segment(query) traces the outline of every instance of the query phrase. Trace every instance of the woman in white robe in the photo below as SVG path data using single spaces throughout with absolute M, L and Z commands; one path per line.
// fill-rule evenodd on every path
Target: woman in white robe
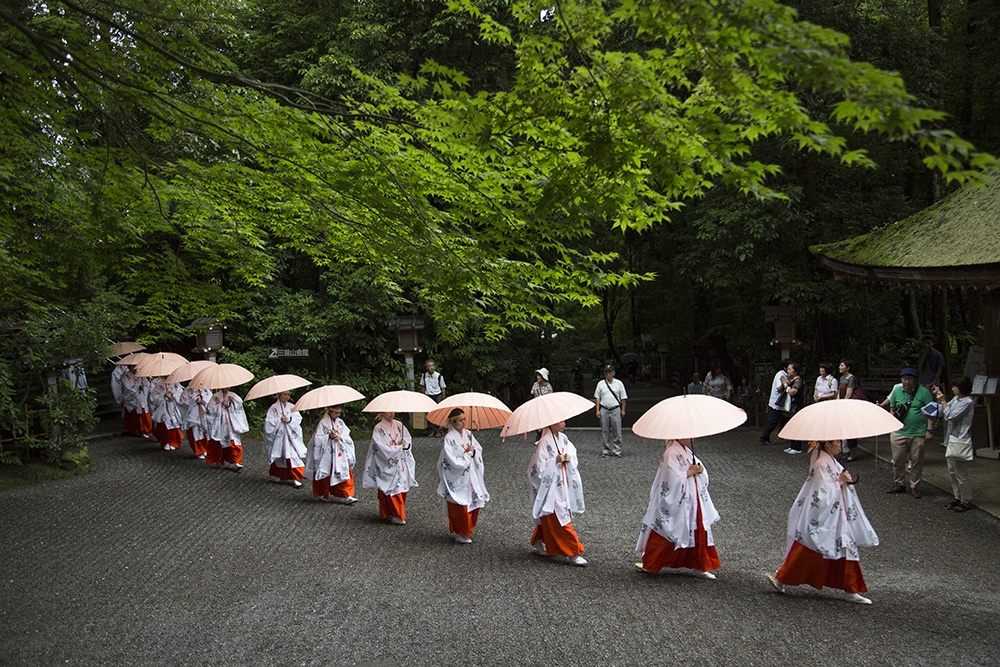
M 128 371 L 121 376 L 121 382 L 124 408 L 126 412 L 125 417 L 126 430 L 138 436 L 148 437 L 152 430 L 152 422 L 148 407 L 148 384 L 145 379 L 134 376 L 134 368 L 130 367 Z
M 769 581 L 780 593 L 786 593 L 787 587 L 807 584 L 819 590 L 826 586 L 844 591 L 844 600 L 871 605 L 871 600 L 859 594 L 867 591 L 859 563 L 859 546 L 876 546 L 880 542 L 862 508 L 851 476 L 835 458 L 840 453 L 841 441 L 813 443 L 809 473 L 789 513 L 785 560 L 775 575 L 766 574 Z
M 304 477 L 304 459 L 307 453 L 303 438 L 301 423 L 301 412 L 293 412 L 294 404 L 290 402 L 291 391 L 283 391 L 278 394 L 276 402 L 267 410 L 263 430 L 265 455 L 269 457 L 270 464 L 269 473 L 271 481 L 278 482 L 286 481 L 296 488 L 301 488 Z
M 437 466 L 440 480 L 437 493 L 444 501 L 444 510 L 448 518 L 451 537 L 458 543 L 469 544 L 478 519 L 479 511 L 491 499 L 485 486 L 482 448 L 471 431 L 465 428 L 466 418 L 464 411 L 455 407 L 449 414 L 448 421 L 449 430 L 445 435 Z
M 314 497 L 323 501 L 351 505 L 358 502 L 355 496 L 353 469 L 356 462 L 355 446 L 349 429 L 341 418 L 342 405 L 328 406 L 312 438 L 306 463 L 306 468 L 312 478 L 312 488 Z
M 239 471 L 243 469 L 242 460 L 243 453 L 240 434 L 248 432 L 249 428 L 242 401 L 238 395 L 225 388 L 216 392 L 210 400 L 206 410 L 209 441 L 206 459 L 207 464 Z
M 415 462 L 411 450 L 412 440 L 408 431 L 402 423 L 394 419 L 395 412 L 381 412 L 379 421 L 374 427 L 363 475 L 363 488 L 378 488 L 379 511 L 381 518 L 397 525 L 406 524 L 405 504 L 409 488 L 418 486 L 415 477 Z
M 212 397 L 211 389 L 196 389 L 189 386 L 184 389 L 178 402 L 182 413 L 189 443 L 197 459 L 205 459 L 208 449 L 208 430 L 207 407 Z
M 532 513 L 535 526 L 530 542 L 534 552 L 540 555 L 566 557 L 571 565 L 585 566 L 588 562 L 580 555 L 585 550 L 572 525 L 572 515 L 584 513 L 585 505 L 576 449 L 563 432 L 566 422 L 559 422 L 544 429 L 538 442 L 528 470 L 528 476 L 531 489 Z
M 184 388 L 178 383 L 167 383 L 163 377 L 155 379 L 150 391 L 151 417 L 154 424 L 154 433 L 165 451 L 172 451 L 177 449 L 182 445 L 184 420 L 179 401 Z
M 720 517 L 708 492 L 709 478 L 703 464 L 692 452 L 690 439 L 668 441 L 665 451 L 650 493 L 650 500 L 635 550 L 642 555 L 642 561 L 635 566 L 644 572 L 655 573 L 664 568 L 690 568 L 698 577 L 715 580 L 713 572 L 721 566 L 715 546 L 711 527 Z

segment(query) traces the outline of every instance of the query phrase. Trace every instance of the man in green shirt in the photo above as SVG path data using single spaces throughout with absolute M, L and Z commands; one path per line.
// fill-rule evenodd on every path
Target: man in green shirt
M 887 493 L 902 493 L 906 491 L 905 483 L 907 467 L 909 469 L 910 493 L 915 499 L 921 497 L 917 487 L 921 480 L 923 464 L 923 455 L 925 444 L 932 438 L 933 420 L 924 415 L 921 410 L 926 405 L 935 401 L 929 390 L 917 383 L 917 373 L 914 368 L 908 367 L 901 370 L 901 385 L 897 385 L 889 395 L 889 409 L 903 422 L 904 426 L 890 435 L 890 440 L 894 483 Z

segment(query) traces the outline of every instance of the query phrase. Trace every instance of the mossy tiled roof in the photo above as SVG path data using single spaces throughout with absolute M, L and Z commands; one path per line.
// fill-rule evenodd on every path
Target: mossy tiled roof
M 1000 169 L 987 174 L 984 185 L 972 184 L 964 186 L 935 204 L 907 218 L 860 236 L 834 243 L 811 246 L 811 252 L 839 263 L 872 267 L 941 268 L 971 266 L 1000 263 Z

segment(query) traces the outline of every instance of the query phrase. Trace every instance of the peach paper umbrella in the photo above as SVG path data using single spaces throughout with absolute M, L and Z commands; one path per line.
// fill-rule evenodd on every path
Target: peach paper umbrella
M 535 397 L 518 407 L 509 418 L 500 433 L 500 437 L 507 437 L 542 429 L 595 408 L 594 402 L 574 393 L 562 391 Z
M 364 395 L 349 386 L 343 385 L 325 385 L 305 393 L 295 404 L 292 411 L 299 411 L 326 407 L 364 399 Z
M 273 395 L 305 386 L 311 385 L 311 382 L 299 376 L 291 374 L 283 374 L 266 378 L 253 386 L 243 400 L 250 400 Z
M 108 351 L 108 356 L 121 356 L 145 350 L 145 346 L 131 341 L 125 341 L 111 346 Z
M 203 369 L 193 377 L 188 386 L 195 389 L 223 389 L 246 383 L 253 379 L 253 374 L 245 368 L 235 364 L 220 364 Z
M 145 352 L 134 352 L 136 353 L 131 353 L 115 362 L 115 365 L 127 365 L 134 366 L 138 365 L 141 360 L 151 355 Z
M 812 404 L 797 411 L 778 434 L 781 439 L 803 441 L 824 441 L 860 438 L 881 435 L 903 428 L 903 424 L 888 412 L 875 404 L 864 400 L 828 400 Z
M 450 396 L 440 402 L 435 409 L 428 413 L 427 420 L 441 427 L 447 423 L 449 413 L 456 408 L 463 410 L 467 419 L 467 428 L 474 430 L 497 428 L 502 427 L 513 412 L 501 401 L 492 395 L 475 392 L 466 392 Z
M 161 377 L 170 375 L 176 369 L 188 363 L 187 359 L 180 355 L 168 352 L 164 353 L 153 353 L 139 361 L 136 367 L 136 371 L 135 375 L 138 377 Z
M 217 365 L 215 362 L 204 360 L 199 360 L 190 362 L 179 367 L 168 376 L 165 381 L 168 383 L 177 383 L 190 381 L 197 373 L 206 368 Z
M 721 399 L 706 395 L 693 394 L 672 397 L 659 402 L 637 419 L 632 428 L 633 433 L 646 438 L 662 440 L 682 439 L 704 437 L 727 431 L 740 426 L 748 417 L 744 411 Z
M 432 399 L 423 393 L 405 390 L 398 390 L 384 393 L 376 397 L 363 408 L 363 412 L 428 413 L 437 408 L 438 404 Z

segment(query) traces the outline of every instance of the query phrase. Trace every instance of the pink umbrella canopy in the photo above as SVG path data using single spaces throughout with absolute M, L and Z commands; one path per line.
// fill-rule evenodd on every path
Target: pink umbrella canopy
M 182 356 L 174 353 L 164 352 L 151 354 L 140 360 L 136 367 L 136 371 L 135 375 L 138 377 L 161 377 L 170 375 L 173 371 L 182 366 L 187 364 L 188 360 Z
M 253 386 L 246 396 L 244 400 L 252 400 L 258 398 L 274 395 L 312 384 L 311 382 L 299 376 L 291 374 L 284 374 L 266 378 Z
M 594 402 L 571 392 L 556 392 L 533 398 L 517 408 L 509 418 L 500 433 L 500 437 L 507 437 L 545 428 L 595 408 Z
M 220 364 L 203 369 L 193 377 L 188 386 L 195 389 L 223 389 L 246 383 L 253 379 L 253 374 L 245 368 L 235 364 Z
M 111 346 L 108 351 L 108 356 L 121 356 L 145 350 L 145 346 L 131 341 L 124 341 Z
M 442 426 L 446 424 L 450 412 L 456 408 L 460 408 L 465 413 L 467 420 L 467 428 L 474 430 L 497 428 L 503 426 L 513 412 L 501 401 L 492 395 L 475 392 L 466 392 L 447 397 L 439 403 L 435 409 L 428 413 L 427 419 L 437 425 Z
M 740 426 L 748 418 L 744 411 L 721 399 L 706 395 L 693 394 L 668 398 L 657 403 L 639 418 L 632 427 L 632 432 L 643 437 L 662 440 L 682 439 L 703 437 L 727 431 Z
M 136 366 L 143 358 L 150 356 L 150 353 L 140 352 L 134 352 L 136 353 L 131 353 L 115 362 L 115 365 L 125 365 Z
M 423 393 L 405 390 L 398 390 L 381 394 L 368 403 L 361 411 L 366 412 L 429 413 L 439 406 L 436 402 Z
M 198 360 L 189 362 L 179 367 L 164 379 L 168 383 L 177 383 L 190 381 L 197 373 L 206 368 L 218 365 L 214 362 L 205 360 Z
M 903 423 L 886 411 L 875 404 L 867 401 L 846 399 L 848 400 L 828 400 L 812 404 L 797 411 L 778 434 L 782 439 L 804 441 L 826 441 L 870 437 L 889 433 L 903 428 Z
M 346 385 L 325 385 L 305 393 L 295 404 L 293 411 L 299 411 L 326 407 L 364 399 L 366 397 L 356 390 Z

